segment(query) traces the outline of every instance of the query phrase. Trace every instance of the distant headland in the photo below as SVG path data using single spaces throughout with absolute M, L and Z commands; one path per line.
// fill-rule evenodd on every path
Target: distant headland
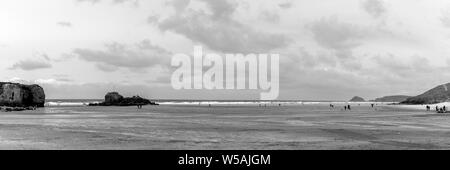
M 450 101 L 450 83 L 448 83 L 446 84 L 440 85 L 432 89 L 427 91 L 424 93 L 414 97 L 411 97 L 400 103 L 403 104 L 433 104 L 446 102 Z

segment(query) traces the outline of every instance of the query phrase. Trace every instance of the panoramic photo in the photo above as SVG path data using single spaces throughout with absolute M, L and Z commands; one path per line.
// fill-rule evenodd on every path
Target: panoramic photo
M 347 0 L 343 1 L 325 0 L 84 0 L 0 0 L 0 150 L 437 150 L 450 150 L 450 79 L 450 20 L 450 0 Z M 178 164 L 190 164 L 188 154 L 178 160 Z M 259 163 L 270 163 L 270 157 L 260 156 Z

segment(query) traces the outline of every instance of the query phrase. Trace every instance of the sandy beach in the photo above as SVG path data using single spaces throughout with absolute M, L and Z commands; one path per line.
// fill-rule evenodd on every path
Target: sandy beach
M 342 111 L 340 105 L 331 110 L 327 104 L 313 104 L 309 105 L 259 107 L 253 106 L 147 106 L 140 110 L 134 107 L 48 107 L 33 111 L 0 113 L 0 149 L 292 149 L 296 150 L 311 149 L 439 149 L 450 149 L 450 114 L 438 114 L 418 109 L 399 106 L 376 106 L 375 108 L 362 104 L 354 106 L 351 111 Z

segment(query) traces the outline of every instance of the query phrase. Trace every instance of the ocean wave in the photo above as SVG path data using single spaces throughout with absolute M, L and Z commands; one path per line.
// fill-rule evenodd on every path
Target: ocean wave
M 80 106 L 78 107 L 87 106 L 90 104 L 88 103 L 99 103 L 101 102 L 46 102 L 45 105 L 47 107 L 73 107 Z

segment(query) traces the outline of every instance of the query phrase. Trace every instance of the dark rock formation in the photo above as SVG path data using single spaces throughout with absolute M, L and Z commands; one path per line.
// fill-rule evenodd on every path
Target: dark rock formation
M 8 112 L 17 111 L 33 110 L 36 110 L 36 107 L 29 106 L 27 107 L 0 107 L 0 111 Z
M 350 101 L 351 102 L 364 102 L 366 101 L 362 98 L 358 96 L 353 97 Z
M 374 102 L 401 102 L 405 101 L 409 98 L 413 96 L 397 95 L 393 95 L 395 96 L 386 96 L 379 98 L 375 99 Z
M 44 107 L 45 101 L 45 94 L 43 88 L 38 85 L 25 85 L 16 83 L 0 82 L 0 106 L 21 107 L 35 106 L 36 107 Z
M 88 105 L 91 106 L 128 106 L 147 105 L 158 105 L 156 103 L 144 98 L 142 98 L 138 96 L 128 97 L 124 97 L 117 92 L 110 92 L 105 95 L 105 101 L 101 103 L 92 103 Z
M 117 92 L 109 92 L 111 93 L 107 93 L 105 96 L 105 100 L 104 103 L 109 104 L 119 103 L 125 98 Z
M 405 101 L 401 102 L 401 104 L 431 104 L 440 103 L 448 101 L 450 101 L 450 83 L 447 84 L 441 85 L 440 85 L 430 90 L 429 90 L 422 94 L 414 97 L 409 98 Z

